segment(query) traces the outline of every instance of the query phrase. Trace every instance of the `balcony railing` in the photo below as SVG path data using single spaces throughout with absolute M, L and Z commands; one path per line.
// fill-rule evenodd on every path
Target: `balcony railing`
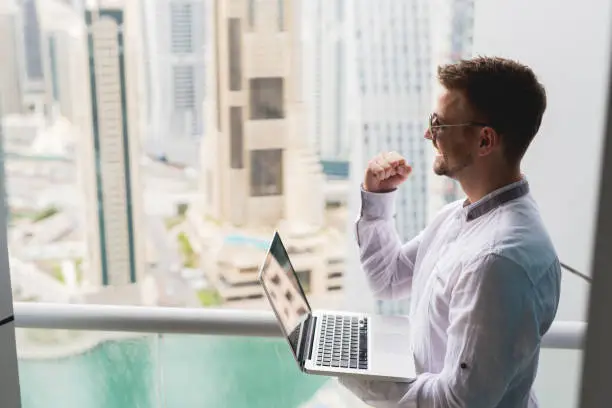
M 264 311 L 148 307 L 126 306 L 92 305 L 34 303 L 23 303 L 17 302 L 14 306 L 16 328 L 37 328 L 121 332 L 162 333 L 267 337 L 281 337 L 281 332 L 273 313 Z M 586 328 L 586 322 L 571 321 L 560 321 L 554 323 L 543 339 L 543 347 L 555 349 L 582 349 Z
M 76 407 L 101 406 L 98 400 L 103 399 L 105 407 L 144 406 L 159 408 L 170 406 L 193 407 L 197 406 L 267 408 L 310 408 L 319 406 L 360 408 L 364 406 L 333 380 L 324 377 L 303 375 L 296 367 L 273 314 L 265 311 L 66 304 L 18 303 L 14 307 L 22 401 L 23 408 Z M 543 340 L 541 366 L 535 386 L 543 406 L 569 408 L 577 397 L 579 368 L 586 327 L 585 322 L 556 322 Z M 559 366 L 564 367 L 565 375 L 557 376 Z

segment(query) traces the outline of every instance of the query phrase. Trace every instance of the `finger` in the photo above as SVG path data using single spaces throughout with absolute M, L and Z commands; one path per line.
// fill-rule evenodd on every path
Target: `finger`
M 370 165 L 370 169 L 372 173 L 379 181 L 385 179 L 385 169 L 381 166 L 375 161 L 372 161 Z
M 374 158 L 375 163 L 376 162 L 384 168 L 386 168 L 390 166 L 390 164 L 386 159 L 386 157 L 384 153 L 381 153 Z
M 412 167 L 406 164 L 402 164 L 404 165 L 399 165 L 398 168 L 397 172 L 402 175 L 407 176 L 412 172 Z
M 375 162 L 379 167 L 383 169 L 383 179 L 385 179 L 389 177 L 391 173 L 391 165 L 381 156 L 376 159 Z
M 394 186 L 397 186 L 404 182 L 407 178 L 407 176 L 398 174 L 397 174 L 392 177 L 384 181 Z
M 394 151 L 387 153 L 385 157 L 387 161 L 388 161 L 393 165 L 402 165 L 406 163 L 404 157 L 403 157 L 398 153 Z

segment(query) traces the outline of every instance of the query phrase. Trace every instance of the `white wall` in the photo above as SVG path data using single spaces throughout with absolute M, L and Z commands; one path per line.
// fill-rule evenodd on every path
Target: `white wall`
M 547 89 L 548 107 L 542 127 L 524 162 L 524 171 L 527 176 L 561 260 L 583 272 L 590 273 L 591 258 L 597 207 L 601 150 L 605 122 L 604 109 L 607 98 L 610 43 L 610 1 L 590 0 L 583 2 L 560 0 L 515 0 L 511 2 L 503 0 L 478 0 L 476 4 L 474 54 L 511 57 L 531 66 Z M 547 352 L 543 356 L 536 386 L 543 407 L 572 407 L 576 405 L 580 375 L 580 352 Z M 561 320 L 585 320 L 588 295 L 588 284 L 564 272 L 561 302 L 557 318 Z

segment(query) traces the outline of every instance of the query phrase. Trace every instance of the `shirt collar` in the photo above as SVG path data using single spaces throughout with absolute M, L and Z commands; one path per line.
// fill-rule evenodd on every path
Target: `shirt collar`
M 494 191 L 485 196 L 477 202 L 468 205 L 467 199 L 464 205 L 464 209 L 466 212 L 466 217 L 467 221 L 472 221 L 500 206 L 505 203 L 523 196 L 529 192 L 529 185 L 526 179 L 524 178 L 521 180 L 505 186 Z

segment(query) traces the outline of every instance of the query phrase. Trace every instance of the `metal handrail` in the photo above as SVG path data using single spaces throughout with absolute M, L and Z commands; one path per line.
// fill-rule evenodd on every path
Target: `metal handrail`
M 153 333 L 247 336 L 258 337 L 280 337 L 282 334 L 273 313 L 264 311 L 211 309 L 175 308 L 128 306 L 32 303 L 14 303 L 15 325 L 20 328 L 33 328 L 104 331 Z M 554 323 L 543 339 L 543 348 L 566 349 L 582 349 L 586 328 L 586 322 L 574 321 L 559 321 Z

